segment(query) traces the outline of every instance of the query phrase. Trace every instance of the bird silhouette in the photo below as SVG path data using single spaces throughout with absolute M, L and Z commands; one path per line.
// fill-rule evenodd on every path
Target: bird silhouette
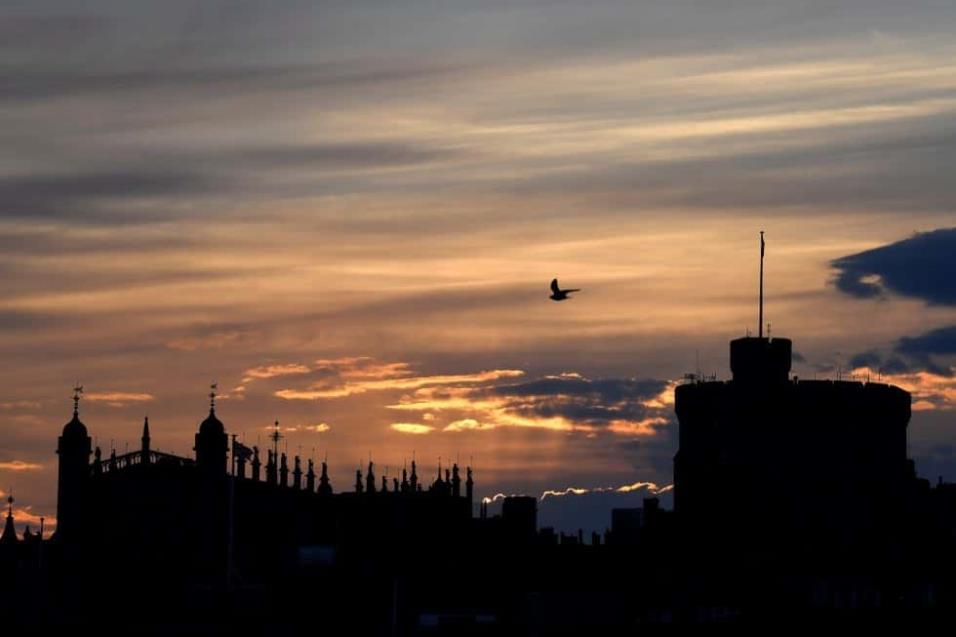
M 567 289 L 563 290 L 559 287 L 557 278 L 552 280 L 550 285 L 552 292 L 549 298 L 554 301 L 562 301 L 568 299 L 570 293 L 580 291 L 580 289 Z

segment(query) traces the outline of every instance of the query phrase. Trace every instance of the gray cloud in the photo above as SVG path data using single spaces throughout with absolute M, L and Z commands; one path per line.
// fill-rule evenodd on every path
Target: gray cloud
M 82 225 L 94 223 L 122 223 L 131 221 L 165 220 L 175 216 L 167 206 L 160 210 L 153 207 L 135 210 L 127 206 L 112 210 L 109 204 L 128 203 L 149 198 L 194 197 L 213 193 L 216 183 L 210 176 L 178 171 L 140 171 L 123 170 L 51 175 L 7 176 L 0 179 L 0 197 L 3 201 L 3 213 L 6 218 L 16 218 L 65 220 Z
M 383 141 L 376 142 L 274 146 L 233 150 L 223 154 L 222 161 L 236 161 L 264 168 L 301 168 L 335 170 L 389 166 L 405 166 L 458 158 L 464 155 L 463 150 L 424 144 L 415 144 Z
M 956 305 L 956 228 L 948 228 L 913 235 L 909 238 L 882 247 L 833 260 L 832 265 L 838 272 L 835 284 L 839 290 L 847 294 L 861 298 L 872 298 L 881 296 L 887 291 L 924 300 L 931 304 Z M 869 277 L 877 277 L 872 282 Z
M 509 406 L 510 410 L 523 415 L 545 418 L 560 417 L 579 424 L 605 426 L 615 421 L 625 420 L 635 422 L 667 415 L 667 410 L 656 407 L 649 407 L 645 402 L 659 395 L 668 386 L 666 381 L 657 380 L 617 379 L 589 379 L 576 374 L 566 375 L 548 377 L 524 383 L 498 385 L 490 389 L 491 394 L 515 399 Z M 475 393 L 481 393 L 486 390 L 478 389 Z M 653 425 L 654 428 L 667 425 Z
M 369 87 L 379 90 L 389 85 L 446 77 L 472 69 L 474 65 L 416 62 L 410 63 L 392 62 L 376 63 L 341 61 L 342 62 L 275 66 L 264 65 L 195 67 L 120 68 L 105 68 L 101 70 L 45 68 L 6 68 L 0 72 L 0 100 L 15 101 L 48 100 L 71 97 L 131 98 L 139 94 L 166 93 L 208 98 L 225 94 L 248 96 L 261 93 L 277 93 L 307 90 L 339 90 Z
M 955 372 L 951 365 L 941 363 L 936 359 L 956 356 L 956 324 L 935 329 L 916 336 L 903 336 L 896 341 L 887 353 L 874 349 L 859 353 L 851 357 L 848 362 L 851 367 L 868 367 L 872 369 L 878 369 L 891 374 L 924 371 L 943 376 L 952 376 Z

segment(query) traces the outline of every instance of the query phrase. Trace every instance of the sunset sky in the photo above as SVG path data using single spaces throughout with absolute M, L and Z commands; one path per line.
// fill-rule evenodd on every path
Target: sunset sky
M 625 487 L 620 502 L 670 484 L 676 433 L 671 390 L 683 373 L 696 370 L 728 377 L 728 340 L 756 329 L 758 230 L 767 231 L 767 314 L 773 333 L 793 338 L 800 377 L 878 374 L 915 392 L 909 449 L 923 477 L 956 479 L 956 178 L 956 5 L 952 1 L 820 0 L 517 1 L 163 2 L 6 1 L 0 18 L 0 492 L 14 491 L 21 523 L 55 515 L 56 437 L 71 414 L 73 383 L 85 385 L 80 416 L 105 452 L 138 447 L 144 415 L 150 418 L 154 448 L 192 456 L 192 437 L 207 412 L 210 382 L 219 382 L 218 414 L 231 432 L 253 445 L 278 417 L 290 454 L 328 456 L 335 490 L 351 489 L 357 464 L 369 458 L 392 475 L 414 455 L 429 476 L 439 460 L 475 464 L 479 495 Z M 561 304 L 547 300 L 554 276 L 583 291 Z

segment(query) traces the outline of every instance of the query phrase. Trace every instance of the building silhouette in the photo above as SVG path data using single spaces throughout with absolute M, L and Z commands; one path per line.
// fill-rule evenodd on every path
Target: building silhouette
M 812 555 L 863 549 L 868 542 L 898 542 L 899 521 L 906 518 L 907 508 L 929 484 L 916 478 L 914 462 L 907 458 L 907 428 L 910 417 L 911 395 L 900 388 L 882 383 L 834 380 L 806 380 L 790 376 L 792 342 L 786 338 L 745 337 L 730 342 L 730 364 L 733 376 L 730 381 L 694 381 L 676 387 L 675 407 L 679 422 L 679 449 L 674 459 L 674 510 L 688 525 L 706 530 L 715 542 L 740 546 L 754 551 L 799 538 L 787 551 Z
M 611 528 L 602 536 L 538 528 L 536 498 L 505 497 L 498 516 L 489 516 L 487 499 L 476 503 L 472 468 L 439 463 L 433 479 L 424 479 L 415 460 L 390 482 L 371 461 L 356 470 L 352 490 L 335 491 L 324 460 L 317 473 L 312 459 L 303 473 L 301 458 L 280 451 L 278 421 L 265 451 L 238 443 L 217 415 L 213 391 L 207 416 L 198 424 L 192 458 L 154 450 L 148 418 L 143 423 L 140 449 L 104 458 L 79 415 L 80 387 L 75 388 L 73 413 L 58 440 L 57 532 L 50 539 L 29 530 L 17 537 L 11 493 L 0 541 L 0 599 L 7 624 L 38 625 L 47 632 L 81 628 L 109 634 L 272 634 L 344 626 L 353 634 L 391 635 L 478 634 L 627 634 L 729 626 L 733 630 L 854 625 L 917 631 L 956 626 L 956 485 L 919 479 L 906 448 L 912 396 L 902 388 L 878 382 L 801 379 L 791 374 L 792 341 L 762 333 L 730 341 L 730 381 L 692 377 L 674 391 L 679 433 L 674 465 L 674 511 L 664 510 L 656 498 L 644 498 L 643 507 L 610 511 Z
M 371 462 L 356 471 L 353 490 L 334 491 L 325 460 L 318 469 L 279 452 L 276 426 L 263 471 L 259 447 L 248 448 L 230 438 L 213 402 L 197 429 L 192 459 L 154 450 L 149 420 L 143 422 L 140 449 L 104 457 L 81 418 L 77 391 L 72 416 L 58 440 L 58 528 L 51 539 L 29 531 L 17 537 L 11 495 L 0 541 L 0 598 L 9 602 L 9 621 L 47 617 L 47 628 L 96 625 L 105 599 L 119 629 L 166 633 L 211 631 L 275 633 L 276 625 L 303 629 L 314 615 L 352 625 L 358 634 L 543 634 L 709 624 L 772 625 L 781 616 L 798 616 L 808 623 L 841 620 L 952 623 L 956 588 L 956 485 L 918 479 L 905 451 L 911 399 L 906 391 L 883 383 L 805 380 L 790 376 L 790 340 L 757 336 L 731 341 L 732 380 L 692 380 L 675 389 L 680 443 L 675 459 L 675 510 L 663 510 L 656 498 L 645 498 L 643 508 L 614 510 L 605 536 L 538 530 L 536 498 L 506 497 L 499 516 L 488 516 L 488 502 L 476 503 L 472 469 L 440 465 L 429 482 L 423 480 L 415 461 L 390 483 Z

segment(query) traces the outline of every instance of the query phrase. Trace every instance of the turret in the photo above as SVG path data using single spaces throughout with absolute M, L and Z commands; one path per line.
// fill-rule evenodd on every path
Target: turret
M 252 457 L 253 451 L 241 443 L 237 442 L 235 434 L 232 438 L 232 451 L 235 463 L 236 474 L 239 479 L 246 479 L 246 465 L 249 459 Z
M 362 475 L 360 467 L 356 472 L 355 493 L 363 493 L 363 480 Z
M 84 517 L 88 507 L 86 499 L 90 476 L 89 457 L 91 453 L 91 439 L 84 424 L 79 419 L 78 408 L 82 387 L 78 385 L 74 388 L 74 406 L 73 417 L 64 427 L 58 442 L 57 453 L 59 457 L 57 505 L 57 537 L 61 540 L 73 540 L 83 535 Z
M 278 479 L 277 460 L 273 451 L 271 450 L 267 450 L 267 459 L 266 472 L 267 482 L 274 485 L 278 483 Z
M 411 464 L 411 470 L 410 487 L 413 492 L 418 490 L 418 486 L 417 467 L 414 459 Z
M 280 472 L 280 484 L 283 488 L 288 486 L 288 481 L 289 471 L 287 463 L 287 456 L 284 451 L 281 455 L 281 460 L 279 472 Z
M 451 483 L 452 485 L 452 495 L 455 497 L 461 497 L 461 479 L 459 473 L 459 469 L 457 463 L 453 464 Z
M 366 490 L 369 494 L 373 494 L 375 491 L 375 478 L 373 470 L 373 464 L 370 460 L 368 467 L 366 478 Z
M 327 462 L 323 460 L 322 465 L 321 474 L 319 484 L 318 493 L 323 496 L 332 496 L 332 489 L 328 475 L 327 468 Z
M 403 467 L 402 474 L 402 479 L 400 488 L 402 493 L 408 493 L 410 486 L 408 480 L 407 470 Z
M 307 480 L 306 485 L 309 492 L 315 492 L 315 482 L 314 461 L 310 458 L 308 462 L 308 468 L 306 476 Z
M 437 493 L 443 493 L 445 488 L 444 482 L 442 478 L 442 473 L 441 460 L 439 457 L 439 461 L 436 479 L 431 488 L 431 490 Z
M 255 482 L 260 480 L 261 465 L 261 461 L 259 455 L 259 450 L 258 446 L 253 446 L 252 473 L 252 478 Z
M 786 383 L 789 378 L 792 354 L 792 340 L 784 338 L 742 337 L 730 342 L 730 362 L 734 382 L 745 385 Z
M 99 446 L 96 446 L 94 452 L 94 458 L 93 467 L 92 471 L 93 475 L 102 475 L 102 452 Z
M 469 515 L 473 514 L 472 506 L 473 508 L 474 484 L 472 470 L 470 466 L 466 470 L 466 495 L 469 505 Z
M 294 458 L 293 483 L 293 489 L 300 490 L 302 486 L 302 473 L 300 461 L 300 458 L 297 454 Z

